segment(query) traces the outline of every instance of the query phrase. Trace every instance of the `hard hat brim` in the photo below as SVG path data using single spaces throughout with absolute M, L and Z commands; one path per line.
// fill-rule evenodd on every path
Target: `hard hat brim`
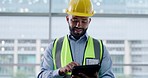
M 89 17 L 94 15 L 94 13 L 90 14 L 83 13 L 73 12 L 65 12 L 68 14 L 76 16 L 85 16 Z

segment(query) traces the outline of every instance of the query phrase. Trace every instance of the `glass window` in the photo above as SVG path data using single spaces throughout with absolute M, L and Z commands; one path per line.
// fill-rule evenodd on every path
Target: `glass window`
M 12 76 L 13 74 L 13 67 L 14 66 L 10 65 L 14 63 L 14 59 L 13 55 L 7 54 L 0 54 L 0 78 L 1 78 L 5 76 Z
M 115 55 L 111 55 L 112 60 L 114 64 L 123 64 L 124 62 L 123 57 L 124 59 L 124 55 L 117 55 L 119 56 Z
M 22 46 L 24 47 L 18 47 L 18 51 L 36 51 L 36 47 L 28 47 L 30 46 L 26 47 Z
M 49 42 L 48 38 L 47 40 L 41 40 L 41 43 L 44 44 L 48 44 Z
M 23 40 L 18 40 L 18 43 L 21 44 L 35 44 L 36 42 L 36 40 L 28 39 L 30 40 L 25 40 L 21 39 Z
M 147 58 L 148 55 L 146 54 L 140 54 L 142 55 L 139 54 L 135 55 L 137 54 L 133 54 L 132 57 L 132 63 L 141 64 L 147 64 L 148 62 L 148 56 Z
M 21 78 L 21 77 L 28 78 L 35 78 L 37 74 L 40 71 L 36 71 L 34 70 L 39 70 L 40 57 L 37 59 L 39 59 L 36 65 L 36 59 L 37 61 L 36 55 L 39 56 L 41 55 L 40 49 L 43 43 L 41 43 L 41 40 L 49 40 L 49 18 L 47 15 L 46 17 L 42 16 L 0 16 L 0 54 L 0 78 L 12 78 L 14 77 L 12 76 L 17 76 L 13 78 Z M 29 77 L 23 74 L 27 74 L 26 73 L 27 70 L 29 73 Z M 24 69 L 25 71 L 25 72 L 21 70 Z M 30 71 L 31 73 L 33 75 L 30 75 Z M 42 46 L 45 47 L 45 46 L 46 45 Z M 18 69 L 19 66 L 19 71 Z M 26 66 L 26 71 L 25 69 Z M 0 5 L 1 7 L 1 3 Z
M 15 13 L 13 12 L 18 13 L 16 12 L 21 13 L 48 13 L 49 11 L 49 0 L 0 0 L 0 12 L 11 12 Z
M 13 74 L 13 66 L 0 66 L 0 78 L 5 78 L 6 77 L 7 78 L 7 76 L 12 76 Z
M 124 47 L 108 47 L 106 48 L 110 51 L 120 51 L 118 52 L 123 51 L 124 51 Z
M 20 78 L 22 77 L 29 78 L 35 78 L 35 66 L 18 66 L 18 67 L 17 77 L 21 77 Z
M 13 58 L 14 59 L 13 55 L 7 54 L 0 54 L 0 64 L 9 64 L 14 63 L 13 60 L 14 62 Z
M 27 54 L 29 55 L 21 54 L 23 55 L 19 54 L 18 57 L 18 63 L 21 64 L 35 64 L 36 60 L 35 55 Z
M 124 64 L 124 55 L 111 55 L 112 60 L 114 64 Z M 117 77 L 118 78 L 118 74 L 119 75 L 122 75 L 124 72 L 124 67 L 122 66 L 113 66 L 113 71 L 116 75 L 117 74 L 116 78 Z
M 138 77 L 141 78 L 146 78 L 148 75 L 147 71 L 148 73 L 148 68 L 144 66 L 132 66 L 132 70 L 133 74 L 134 77 L 132 78 L 138 78 Z M 136 77 L 136 76 L 137 76 L 137 77 Z
M 21 40 L 23 40 L 22 42 L 26 41 L 28 44 L 28 42 L 31 43 L 29 42 L 33 43 L 35 42 L 34 39 L 36 40 L 37 39 L 49 39 L 49 17 L 42 17 L 38 16 L 34 17 L 30 16 L 8 16 L 10 17 L 6 16 L 0 16 L 1 19 L 0 20 L 1 21 L 0 24 L 1 28 L 0 29 L 0 34 L 1 32 L 0 37 L 2 39 L 15 39 L 17 41 L 16 39 Z M 31 39 L 28 41 L 26 40 Z M 22 41 L 18 41 L 20 42 Z
M 14 40 L 10 39 L 0 39 L 0 44 L 4 45 L 5 44 L 14 44 Z
M 92 0 L 92 3 L 94 7 L 94 9 L 96 13 L 111 14 L 148 14 L 148 9 L 146 8 L 148 8 L 147 4 L 148 6 L 148 1 L 146 0 Z M 50 0 L 1 0 L 0 3 L 0 12 L 11 12 L 15 13 L 13 12 L 24 13 L 49 13 L 49 10 Z M 54 13 L 64 13 L 66 8 L 68 7 L 68 4 L 69 0 L 51 0 L 51 12 Z
M 14 51 L 14 47 L 0 47 L 0 50 L 3 51 Z
M 107 40 L 106 43 L 109 44 L 124 44 L 124 40 Z
M 50 40 L 54 40 L 55 38 L 63 36 L 69 33 L 69 29 L 63 13 L 68 6 L 69 0 L 6 0 L 0 0 L 0 78 L 12 78 L 14 74 L 14 76 L 18 77 L 31 78 L 35 78 L 39 71 L 39 64 L 44 52 L 46 47 L 47 47 Z M 102 39 L 108 50 L 110 54 L 113 61 L 113 66 L 113 70 L 117 78 L 148 78 L 147 67 L 148 62 L 147 58 L 148 54 L 148 39 L 147 32 L 148 34 L 147 28 L 148 22 L 147 18 L 148 10 L 148 0 L 92 0 L 94 7 L 95 13 L 99 15 L 93 17 L 90 25 L 88 29 L 88 34 L 97 39 Z M 128 66 L 124 66 L 125 63 L 132 64 L 141 65 L 139 64 L 143 64 L 146 66 L 133 66 L 135 65 Z M 51 9 L 51 22 L 49 16 L 49 14 Z M 138 17 L 131 16 L 130 14 L 133 14 Z M 129 58 L 125 62 L 124 58 Z M 130 70 L 131 68 L 132 72 L 126 72 Z M 114 66 L 114 65 L 118 65 L 120 66 Z M 51 6 L 49 2 L 50 2 L 51 1 Z
M 133 47 L 132 46 L 131 51 L 132 51 L 134 52 L 139 51 L 137 52 L 142 51 L 142 48 L 138 47 Z
M 131 42 L 130 40 L 131 44 L 134 44 L 132 45 L 137 44 L 141 44 L 141 41 L 139 40 L 131 40 Z
M 123 74 L 124 70 L 124 68 L 120 66 L 114 66 L 113 68 L 113 72 L 117 74 Z M 117 76 L 117 78 L 118 78 L 118 77 Z
M 94 7 L 95 13 L 104 14 L 148 14 L 148 8 L 147 10 L 148 6 L 148 0 L 92 0 L 92 3 Z M 65 1 L 61 0 L 52 0 L 52 13 L 63 13 L 68 6 L 68 4 L 69 0 L 63 0 Z

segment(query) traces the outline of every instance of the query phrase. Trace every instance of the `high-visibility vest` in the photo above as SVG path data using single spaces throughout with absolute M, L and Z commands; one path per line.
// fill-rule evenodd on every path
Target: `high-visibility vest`
M 73 58 L 71 50 L 70 43 L 68 39 L 68 35 L 65 36 L 60 38 L 55 39 L 53 46 L 52 52 L 54 67 L 54 69 L 59 69 L 57 68 L 63 67 L 70 63 L 70 62 L 74 61 Z M 103 55 L 104 50 L 103 52 L 103 45 L 102 40 L 97 40 L 89 36 L 88 35 L 88 40 L 85 46 L 86 46 L 84 51 L 85 51 L 83 58 L 83 65 L 85 65 L 86 61 L 85 59 L 88 58 L 93 58 L 98 59 L 100 64 L 101 64 Z
M 54 69 L 59 69 L 57 68 L 63 67 L 70 63 L 70 62 L 74 61 L 72 55 L 70 44 L 69 40 L 68 39 L 68 35 L 65 36 L 58 39 L 55 39 L 52 52 L 53 59 L 54 65 Z M 86 60 L 84 59 L 89 58 L 95 58 L 99 59 L 99 63 L 101 63 L 103 55 L 103 45 L 102 40 L 97 40 L 89 36 L 88 35 L 88 40 L 86 44 L 85 51 L 84 49 L 85 53 L 83 57 L 83 65 L 85 65 Z

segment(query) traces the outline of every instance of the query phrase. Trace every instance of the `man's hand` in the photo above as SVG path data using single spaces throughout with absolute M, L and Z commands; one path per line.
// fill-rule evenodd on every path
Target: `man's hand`
M 72 62 L 70 63 L 64 67 L 60 68 L 59 73 L 59 75 L 63 76 L 64 75 L 69 72 L 71 72 L 73 67 L 75 66 L 79 66 L 80 65 L 76 62 Z
M 85 74 L 81 73 L 80 72 L 78 76 L 74 75 L 71 76 L 71 78 L 98 78 L 98 72 L 97 72 L 91 77 L 90 77 Z

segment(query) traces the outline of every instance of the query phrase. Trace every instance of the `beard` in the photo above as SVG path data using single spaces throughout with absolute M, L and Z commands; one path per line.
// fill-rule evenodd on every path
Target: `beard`
M 74 27 L 69 26 L 70 34 L 71 35 L 78 40 L 78 39 L 86 33 L 87 29 L 86 27 L 86 29 L 82 28 Z

